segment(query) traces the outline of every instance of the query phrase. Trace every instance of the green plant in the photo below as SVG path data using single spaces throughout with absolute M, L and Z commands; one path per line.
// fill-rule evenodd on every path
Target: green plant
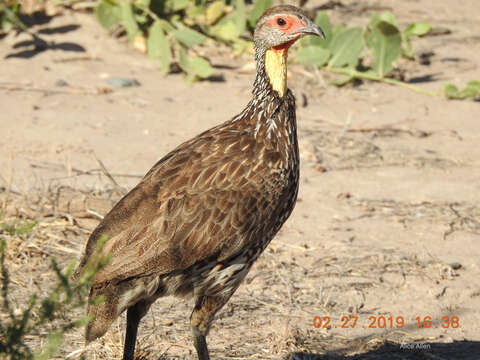
M 212 76 L 213 69 L 209 61 L 204 57 L 199 55 L 197 50 L 199 46 L 206 44 L 209 40 L 223 42 L 233 47 L 237 51 L 244 51 L 252 47 L 252 43 L 242 37 L 248 30 L 252 31 L 258 19 L 265 10 L 272 5 L 272 0 L 255 0 L 248 13 L 244 0 L 218 0 L 211 2 L 204 0 L 100 0 L 95 10 L 97 18 L 103 27 L 110 29 L 120 26 L 124 29 L 130 41 L 138 48 L 146 51 L 151 59 L 159 62 L 161 72 L 166 73 L 170 71 L 172 62 L 176 62 L 189 80 L 203 79 Z
M 78 319 L 72 319 L 70 314 L 72 310 L 84 307 L 92 279 L 98 270 L 104 266 L 108 260 L 101 252 L 105 239 L 101 241 L 94 258 L 87 266 L 80 279 L 74 283 L 69 280 L 74 268 L 75 263 L 71 263 L 63 272 L 55 260 L 51 259 L 51 267 L 57 279 L 55 286 L 44 296 L 32 294 L 23 309 L 16 309 L 10 298 L 10 277 L 7 264 L 7 244 L 4 237 L 0 241 L 0 263 L 2 311 L 4 317 L 0 323 L 0 357 L 13 360 L 27 359 L 42 360 L 51 358 L 56 355 L 63 341 L 64 334 L 70 330 L 85 325 L 91 319 L 85 316 Z M 46 342 L 42 349 L 32 350 L 26 343 L 26 338 L 33 335 L 46 338 Z M 19 229 L 17 228 L 13 233 L 18 235 Z M 12 230 L 6 229 L 7 234 L 11 234 Z M 102 299 L 96 299 L 95 302 L 102 301 Z
M 456 86 L 450 83 L 447 83 L 444 88 L 444 95 L 449 99 L 463 100 L 465 99 L 480 100 L 480 81 L 472 80 L 474 81 L 469 81 L 464 89 L 460 91 Z
M 35 221 L 31 221 L 25 220 L 27 221 L 20 221 L 4 222 L 0 223 L 0 230 L 7 233 L 11 236 L 21 236 L 27 234 L 29 234 L 37 224 L 37 222 Z
M 387 82 L 409 87 L 417 91 L 432 94 L 433 93 L 409 85 L 388 77 L 391 73 L 395 66 L 395 62 L 403 55 L 412 58 L 413 54 L 411 40 L 415 37 L 424 35 L 431 31 L 431 25 L 424 23 L 417 23 L 411 24 L 402 32 L 397 25 L 396 20 L 392 13 L 388 12 L 381 14 L 374 13 L 368 25 L 363 29 L 359 27 L 352 27 L 332 26 L 328 15 L 324 12 L 320 12 L 314 21 L 324 30 L 327 37 L 325 41 L 318 39 L 305 38 L 301 41 L 301 45 L 296 57 L 296 61 L 304 65 L 322 67 L 326 70 L 344 75 L 344 79 L 334 82 L 338 85 L 343 85 L 355 79 L 364 79 Z M 370 65 L 366 65 L 370 59 Z
M 414 57 L 413 49 L 411 44 L 411 40 L 417 37 L 420 37 L 426 35 L 432 31 L 433 29 L 431 25 L 427 23 L 413 23 L 408 25 L 406 29 L 401 33 L 402 37 L 403 45 L 402 51 L 403 55 L 409 58 L 413 59 Z
M 21 6 L 18 0 L 0 0 L 0 33 L 7 33 L 15 28 L 25 30 L 26 28 L 22 22 L 19 17 L 21 10 Z
M 248 43 L 240 38 L 249 24 L 254 24 L 265 8 L 272 1 L 255 1 L 250 17 L 247 17 L 244 0 L 233 0 L 231 6 L 225 1 L 217 0 L 207 5 L 208 0 L 137 0 L 133 1 L 121 0 L 101 0 L 96 8 L 95 13 L 101 25 L 110 30 L 119 24 L 125 31 L 130 41 L 134 43 L 138 48 L 145 49 L 152 60 L 159 62 L 161 71 L 167 73 L 170 69 L 171 64 L 175 61 L 186 75 L 187 79 L 192 80 L 208 78 L 213 74 L 213 69 L 207 59 L 197 54 L 191 56 L 197 47 L 206 43 L 209 38 L 228 43 L 235 43 L 237 47 L 247 47 Z

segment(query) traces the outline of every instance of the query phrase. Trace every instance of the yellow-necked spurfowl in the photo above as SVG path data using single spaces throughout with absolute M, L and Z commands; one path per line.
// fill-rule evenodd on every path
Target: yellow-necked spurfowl
M 110 262 L 95 275 L 89 298 L 104 297 L 106 301 L 89 305 L 87 312 L 95 318 L 87 325 L 85 340 L 89 342 L 103 335 L 117 316 L 127 309 L 127 326 L 123 359 L 133 359 L 139 322 L 157 298 L 169 295 L 194 298 L 195 304 L 190 320 L 196 349 L 199 360 L 209 360 L 209 355 L 205 338 L 215 314 L 230 298 L 247 274 L 250 268 L 290 215 L 296 202 L 299 180 L 299 161 L 294 96 L 286 86 L 288 48 L 302 36 L 310 34 L 324 37 L 323 32 L 298 8 L 291 6 L 277 6 L 266 11 L 259 20 L 254 33 L 256 72 L 252 99 L 240 114 L 182 144 L 159 161 L 146 175 L 141 182 L 116 204 L 90 236 L 76 274 L 80 274 L 102 235 L 109 237 L 103 250 L 111 254 Z

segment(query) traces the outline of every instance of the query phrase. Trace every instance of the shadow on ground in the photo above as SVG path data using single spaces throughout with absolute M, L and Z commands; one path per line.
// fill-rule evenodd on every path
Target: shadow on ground
M 409 360 L 433 359 L 438 360 L 478 360 L 480 355 L 480 342 L 472 341 L 455 341 L 451 343 L 432 343 L 428 342 L 422 343 L 409 343 L 403 344 L 391 342 L 386 342 L 382 345 L 365 353 L 354 355 L 339 355 L 339 353 L 350 353 L 359 351 L 361 349 L 351 348 L 340 349 L 334 353 L 330 352 L 323 354 L 318 354 L 302 352 L 296 352 L 291 354 L 284 360 L 378 360 L 382 359 Z
M 71 42 L 57 42 L 47 39 L 46 36 L 60 34 L 66 34 L 72 31 L 79 29 L 81 25 L 74 24 L 52 27 L 46 26 L 34 32 L 33 27 L 45 25 L 49 23 L 53 17 L 51 17 L 41 13 L 36 13 L 31 15 L 22 15 L 20 18 L 23 23 L 29 30 L 24 30 L 31 36 L 31 40 L 25 40 L 17 42 L 13 45 L 13 49 L 17 50 L 7 55 L 5 58 L 21 58 L 28 59 L 48 50 L 58 50 L 70 52 L 84 52 L 86 51 L 84 47 L 78 44 Z

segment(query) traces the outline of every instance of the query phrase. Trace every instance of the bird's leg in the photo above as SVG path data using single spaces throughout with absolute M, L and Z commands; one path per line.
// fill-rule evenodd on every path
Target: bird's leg
M 198 360 L 210 360 L 206 339 L 210 325 L 217 311 L 220 310 L 227 301 L 230 296 L 202 296 L 197 298 L 195 306 L 191 316 L 191 326 L 194 339 L 194 343 L 198 356 Z
M 125 340 L 123 358 L 123 360 L 133 360 L 134 358 L 135 349 L 137 334 L 139 323 L 141 319 L 147 312 L 150 306 L 150 303 L 141 301 L 131 306 L 127 310 L 127 322 Z
M 194 345 L 196 349 L 198 357 L 199 360 L 210 360 L 208 349 L 206 341 L 206 336 L 200 332 L 197 328 L 192 326 L 192 330 L 194 338 Z

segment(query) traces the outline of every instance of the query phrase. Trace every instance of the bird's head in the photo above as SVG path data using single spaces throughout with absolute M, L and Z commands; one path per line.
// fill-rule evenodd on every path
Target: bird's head
M 306 35 L 314 35 L 326 38 L 321 28 L 314 23 L 302 10 L 296 7 L 288 5 L 281 5 L 266 10 L 257 23 L 254 34 L 254 39 L 256 47 L 262 47 L 266 50 L 271 49 L 277 49 L 288 48 L 298 39 Z
M 286 89 L 286 60 L 289 47 L 297 40 L 306 35 L 314 35 L 326 38 L 321 28 L 314 23 L 302 10 L 296 7 L 288 5 L 282 5 L 268 9 L 260 18 L 256 26 L 254 34 L 254 40 L 257 56 L 265 57 L 260 59 L 257 58 L 257 62 L 265 63 L 265 69 L 269 77 L 270 82 L 273 88 L 282 97 Z

